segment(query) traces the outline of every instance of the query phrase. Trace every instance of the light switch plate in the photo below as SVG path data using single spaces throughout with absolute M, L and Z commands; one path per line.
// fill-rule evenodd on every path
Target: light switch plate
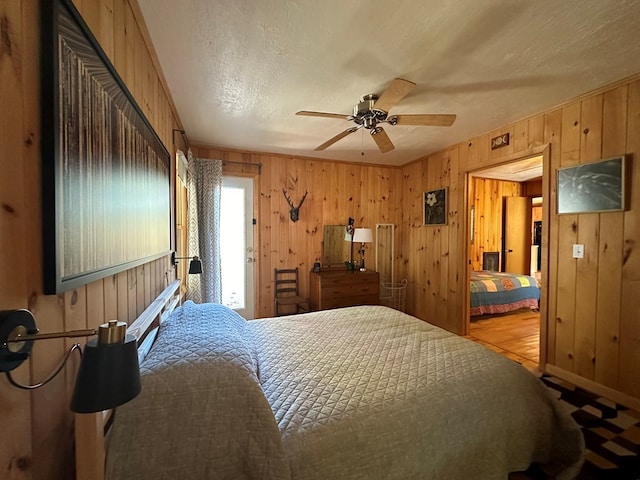
M 584 258 L 584 245 L 582 244 L 574 244 L 573 247 L 573 258 Z

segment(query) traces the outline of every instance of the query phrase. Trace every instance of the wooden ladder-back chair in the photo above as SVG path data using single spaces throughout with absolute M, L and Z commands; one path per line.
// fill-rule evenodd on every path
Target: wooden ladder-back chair
M 300 296 L 299 290 L 298 273 L 298 268 L 292 269 L 274 269 L 274 288 L 275 316 L 306 312 L 308 311 L 308 302 L 307 298 Z

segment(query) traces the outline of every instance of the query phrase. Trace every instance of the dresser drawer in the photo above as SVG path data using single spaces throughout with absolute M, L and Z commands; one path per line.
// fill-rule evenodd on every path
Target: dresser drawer
M 371 272 L 377 274 L 375 275 L 365 272 L 359 272 L 355 273 L 349 273 L 342 275 L 332 275 L 322 279 L 322 288 L 339 288 L 359 286 L 370 286 L 372 285 L 377 286 L 379 281 L 379 277 L 376 272 Z
M 360 272 L 341 270 L 343 271 L 332 271 L 310 272 L 309 284 L 310 288 L 309 297 L 311 310 L 319 310 L 360 305 L 379 305 L 379 274 L 373 271 Z
M 322 296 L 325 298 L 331 298 L 354 297 L 364 295 L 378 295 L 379 291 L 379 287 L 377 283 L 365 283 L 361 284 L 335 285 L 322 286 Z

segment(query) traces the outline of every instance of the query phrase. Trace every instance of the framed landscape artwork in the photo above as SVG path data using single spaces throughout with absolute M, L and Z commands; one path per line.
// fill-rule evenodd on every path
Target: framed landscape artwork
M 59 293 L 143 264 L 168 254 L 171 246 L 170 198 L 170 156 L 162 142 L 70 0 L 43 1 L 42 47 L 43 51 L 42 102 L 42 165 L 44 294 Z
M 424 225 L 447 225 L 447 188 L 442 188 L 440 189 L 424 192 L 424 197 L 423 201 L 424 207 L 423 215 L 424 217 Z
M 625 155 L 609 158 L 595 162 L 558 169 L 557 176 L 557 214 L 570 214 L 615 211 L 625 210 Z

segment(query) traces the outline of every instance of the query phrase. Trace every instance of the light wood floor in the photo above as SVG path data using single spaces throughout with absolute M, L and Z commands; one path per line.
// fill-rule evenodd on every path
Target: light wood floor
M 533 312 L 527 309 L 523 309 L 518 311 L 491 317 L 487 316 L 474 317 L 470 324 L 468 338 L 481 344 L 501 354 L 519 362 L 532 371 L 537 371 L 539 360 L 539 345 L 540 319 L 539 312 Z

